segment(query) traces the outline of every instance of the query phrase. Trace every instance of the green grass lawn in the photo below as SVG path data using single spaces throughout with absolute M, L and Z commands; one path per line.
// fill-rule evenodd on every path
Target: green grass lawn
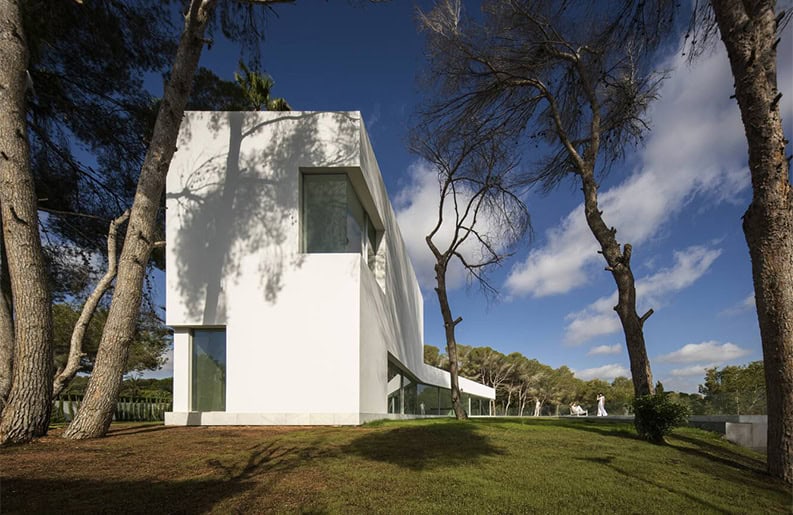
M 79 442 L 65 441 L 53 435 L 28 445 L 0 449 L 0 512 L 7 513 L 107 512 L 168 513 L 352 512 L 366 513 L 792 513 L 791 489 L 764 474 L 764 457 L 721 440 L 719 435 L 689 428 L 678 429 L 662 447 L 638 440 L 631 426 L 580 420 L 480 419 L 462 423 L 446 419 L 378 423 L 356 428 L 239 428 L 233 427 L 191 428 L 138 424 L 114 425 L 108 438 Z

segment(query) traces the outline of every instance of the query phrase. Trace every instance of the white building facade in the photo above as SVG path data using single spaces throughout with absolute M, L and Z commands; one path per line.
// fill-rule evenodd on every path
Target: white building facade
M 451 409 L 449 373 L 423 363 L 423 299 L 359 112 L 187 112 L 183 121 L 176 152 L 167 177 L 166 208 L 166 323 L 174 329 L 174 372 L 173 411 L 165 414 L 168 425 L 357 425 L 373 419 L 447 415 Z M 486 414 L 494 389 L 461 377 L 464 405 L 472 415 Z

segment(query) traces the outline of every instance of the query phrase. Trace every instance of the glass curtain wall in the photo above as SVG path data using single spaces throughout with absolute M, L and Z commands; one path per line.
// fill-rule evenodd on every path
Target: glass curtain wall
M 388 413 L 399 413 L 421 415 L 449 415 L 454 413 L 451 400 L 451 390 L 417 382 L 395 364 L 389 361 L 388 366 Z M 464 409 L 471 415 L 481 415 L 488 414 L 482 409 L 487 407 L 488 400 L 468 394 L 463 394 L 461 399 Z
M 418 385 L 418 398 L 419 408 L 417 414 L 426 415 L 441 415 L 439 405 L 439 387 L 423 384 Z
M 192 335 L 191 405 L 191 411 L 225 411 L 226 387 L 226 330 L 193 330 Z

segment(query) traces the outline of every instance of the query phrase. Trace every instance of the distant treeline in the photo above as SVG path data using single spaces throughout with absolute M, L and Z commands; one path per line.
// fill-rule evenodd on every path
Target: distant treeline
M 634 395 L 632 380 L 626 377 L 617 377 L 610 382 L 599 379 L 585 381 L 576 377 L 567 366 L 554 368 L 516 352 L 506 355 L 488 347 L 473 347 L 458 344 L 459 367 L 461 375 L 493 387 L 496 391 L 496 399 L 492 404 L 493 413 L 525 416 L 534 414 L 536 402 L 540 401 L 540 412 L 544 415 L 569 415 L 569 405 L 575 402 L 594 414 L 599 392 L 606 396 L 606 408 L 609 413 L 617 415 L 631 414 Z M 689 407 L 690 412 L 695 415 L 736 414 L 766 414 L 765 386 L 762 360 L 742 366 L 730 366 L 705 370 L 704 384 L 699 386 L 699 393 L 665 392 L 661 382 L 656 383 L 657 390 L 667 394 L 671 400 Z M 448 370 L 448 357 L 435 346 L 424 345 L 425 363 Z
M 173 378 L 155 379 L 128 378 L 123 380 L 120 392 L 119 397 L 135 399 L 141 398 L 150 399 L 160 399 L 171 401 L 173 389 Z M 63 392 L 62 396 L 76 395 L 82 396 L 85 392 L 89 378 L 88 376 L 77 376 Z

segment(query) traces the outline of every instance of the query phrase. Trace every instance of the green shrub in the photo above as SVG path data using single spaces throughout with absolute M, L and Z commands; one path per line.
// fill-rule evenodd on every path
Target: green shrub
M 663 443 L 665 435 L 669 434 L 673 428 L 687 424 L 689 413 L 689 407 L 670 401 L 665 394 L 657 394 L 644 396 L 634 399 L 633 404 L 635 415 L 634 423 L 638 434 L 643 439 L 656 443 Z

